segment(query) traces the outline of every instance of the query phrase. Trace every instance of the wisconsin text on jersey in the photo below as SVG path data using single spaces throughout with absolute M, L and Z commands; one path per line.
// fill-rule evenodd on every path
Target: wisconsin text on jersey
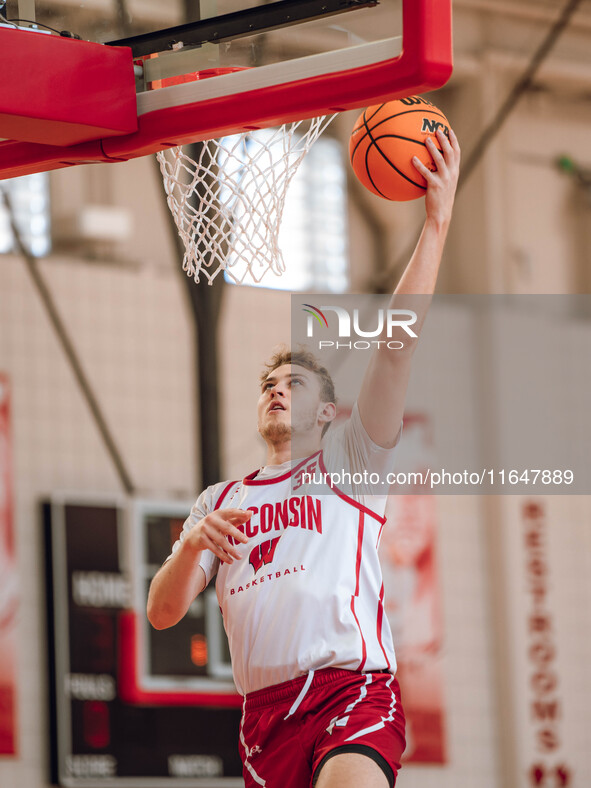
M 252 505 L 245 510 L 253 513 L 251 518 L 244 524 L 236 525 L 238 529 L 249 537 L 253 537 L 261 533 L 268 533 L 274 530 L 279 531 L 291 527 L 297 527 L 322 534 L 322 511 L 320 499 L 307 495 L 303 496 L 293 496 L 281 501 L 263 504 L 259 507 Z M 240 543 L 229 534 L 228 541 L 234 546 Z

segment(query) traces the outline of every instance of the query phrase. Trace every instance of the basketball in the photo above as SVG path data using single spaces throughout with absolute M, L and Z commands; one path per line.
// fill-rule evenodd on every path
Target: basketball
M 425 143 L 430 136 L 441 151 L 441 146 L 435 132 L 440 128 L 449 136 L 449 122 L 443 113 L 429 101 L 419 96 L 411 96 L 405 98 L 367 108 L 358 118 L 351 133 L 349 150 L 352 167 L 358 179 L 371 192 L 391 201 L 406 201 L 419 198 L 425 194 L 427 183 L 411 162 L 415 155 L 433 172 L 436 168 Z

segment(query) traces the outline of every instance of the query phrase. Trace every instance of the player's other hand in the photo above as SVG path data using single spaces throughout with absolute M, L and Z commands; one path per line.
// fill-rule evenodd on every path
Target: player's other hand
M 428 137 L 425 143 L 436 167 L 434 172 L 430 171 L 417 157 L 413 157 L 414 166 L 427 182 L 427 190 L 425 200 L 425 206 L 427 218 L 444 225 L 450 222 L 459 173 L 460 157 L 461 153 L 458 141 L 454 131 L 450 127 L 449 139 L 442 130 L 438 129 L 437 134 L 442 150 L 438 149 L 431 137 Z
M 224 563 L 232 564 L 234 559 L 240 559 L 241 555 L 235 545 L 231 544 L 228 537 L 232 537 L 234 541 L 247 544 L 248 538 L 239 527 L 244 525 L 252 515 L 252 511 L 237 509 L 221 509 L 210 513 L 196 522 L 189 532 L 186 538 L 187 544 L 197 552 L 207 549 L 213 553 Z

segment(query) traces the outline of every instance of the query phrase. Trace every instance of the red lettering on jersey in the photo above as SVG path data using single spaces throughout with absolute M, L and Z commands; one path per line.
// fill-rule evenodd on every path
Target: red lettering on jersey
M 285 569 L 284 574 L 285 575 L 290 574 L 290 570 L 289 569 Z
M 262 533 L 268 533 L 272 529 L 273 525 L 273 507 L 270 503 L 265 503 L 261 508 L 260 516 L 261 530 Z
M 277 502 L 275 505 L 275 524 L 274 526 L 276 530 L 285 529 L 288 527 L 289 523 L 288 502 L 289 503 L 288 499 L 281 502 Z
M 318 459 L 316 459 L 304 467 L 295 475 L 294 479 L 295 483 L 293 489 L 295 490 L 300 488 L 303 484 L 303 477 L 305 473 L 309 477 L 313 477 L 314 474 L 318 466 Z
M 306 496 L 307 514 L 308 529 L 313 531 L 313 526 L 315 526 L 318 533 L 322 533 L 321 502 L 319 499 L 314 499 L 310 496 Z
M 259 525 L 252 524 L 252 519 L 246 526 L 246 536 L 253 536 L 257 533 L 267 533 L 273 530 L 280 531 L 285 529 L 289 526 L 301 528 L 322 533 L 322 522 L 321 501 L 310 496 L 295 496 L 274 504 L 264 503 L 260 509 L 260 521 Z M 250 507 L 254 515 L 259 511 L 257 507 Z M 237 542 L 229 537 L 232 544 Z M 244 526 L 238 526 L 242 531 Z
M 253 515 L 250 520 L 246 522 L 246 536 L 251 537 L 256 536 L 260 527 L 253 522 L 255 516 L 258 512 L 258 507 L 252 506 L 248 507 L 247 511 L 252 511 Z
M 305 496 L 300 499 L 300 522 L 301 528 L 305 529 L 307 528 L 306 505 L 306 501 L 309 496 Z
M 275 551 L 280 537 L 277 537 L 271 540 L 268 540 L 258 545 L 251 550 L 249 557 L 249 562 L 253 567 L 255 574 L 265 565 L 270 564 L 273 560 Z
M 293 497 L 289 499 L 289 511 L 293 516 L 290 520 L 288 525 L 296 527 L 300 524 L 300 498 Z

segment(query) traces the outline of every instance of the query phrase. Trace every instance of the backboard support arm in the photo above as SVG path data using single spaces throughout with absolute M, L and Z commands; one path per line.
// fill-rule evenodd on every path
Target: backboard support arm
M 153 32 L 106 42 L 110 46 L 129 46 L 135 58 L 172 49 L 180 44 L 194 46 L 209 43 L 219 43 L 294 25 L 363 8 L 376 7 L 380 0 L 280 0 L 267 5 L 243 9 L 239 11 L 184 24 Z

